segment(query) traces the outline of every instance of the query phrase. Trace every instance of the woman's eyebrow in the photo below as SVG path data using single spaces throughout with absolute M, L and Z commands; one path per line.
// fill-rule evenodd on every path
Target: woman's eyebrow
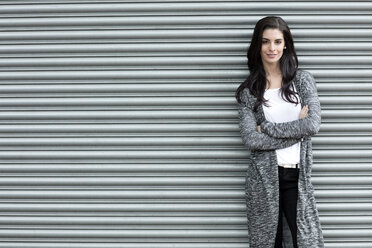
M 269 40 L 271 39 L 265 38 L 261 38 L 264 40 Z M 284 40 L 281 38 L 277 38 L 279 39 L 274 39 L 277 40 Z

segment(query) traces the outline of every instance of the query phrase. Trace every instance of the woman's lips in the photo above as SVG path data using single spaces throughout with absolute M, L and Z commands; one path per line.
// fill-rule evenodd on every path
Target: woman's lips
M 270 58 L 275 58 L 276 54 L 268 54 L 266 55 Z

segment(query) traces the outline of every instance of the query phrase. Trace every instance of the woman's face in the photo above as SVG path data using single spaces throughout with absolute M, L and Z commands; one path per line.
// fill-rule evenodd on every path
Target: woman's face
M 265 29 L 262 36 L 261 50 L 260 54 L 261 54 L 262 63 L 265 64 L 274 64 L 279 63 L 281 56 L 282 58 L 284 48 L 285 46 L 283 34 L 279 29 Z

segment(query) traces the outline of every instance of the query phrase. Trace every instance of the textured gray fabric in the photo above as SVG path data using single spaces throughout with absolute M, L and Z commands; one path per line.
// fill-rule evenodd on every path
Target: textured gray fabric
M 253 106 L 257 99 L 245 88 L 242 93 L 243 104 L 238 104 L 239 127 L 243 143 L 251 152 L 247 167 L 245 187 L 245 193 L 247 209 L 249 248 L 274 248 L 279 214 L 279 188 L 277 159 L 275 149 L 285 148 L 301 141 L 298 192 L 297 213 L 297 242 L 299 248 L 324 248 L 324 241 L 321 226 L 314 196 L 314 190 L 311 179 L 312 164 L 313 160 L 311 138 L 319 131 L 321 120 L 321 110 L 317 92 L 316 83 L 313 76 L 308 71 L 298 70 L 293 81 L 299 94 L 301 104 L 301 108 L 307 104 L 309 108 L 308 116 L 302 119 L 283 123 L 273 123 L 266 120 L 261 104 L 257 112 L 253 112 Z M 257 125 L 261 125 L 261 133 L 257 131 Z

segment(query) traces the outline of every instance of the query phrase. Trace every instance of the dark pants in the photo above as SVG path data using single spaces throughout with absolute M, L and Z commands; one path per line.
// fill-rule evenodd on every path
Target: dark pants
M 279 189 L 280 193 L 279 198 L 279 220 L 276 238 L 275 248 L 282 248 L 283 230 L 282 215 L 283 211 L 290 229 L 292 235 L 293 247 L 297 248 L 297 233 L 296 216 L 296 212 L 298 192 L 298 184 L 299 168 L 285 168 L 278 165 L 279 183 Z

